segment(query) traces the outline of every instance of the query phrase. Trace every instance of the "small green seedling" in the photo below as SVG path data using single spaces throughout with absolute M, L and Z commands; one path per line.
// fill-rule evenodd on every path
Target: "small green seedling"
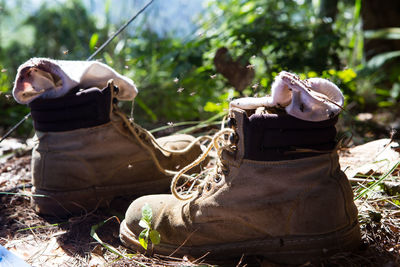
M 139 234 L 139 241 L 145 250 L 147 250 L 148 244 L 149 238 L 151 242 L 151 243 L 155 245 L 159 244 L 161 238 L 160 233 L 156 230 L 152 229 L 151 225 L 152 217 L 152 210 L 149 204 L 147 202 L 142 208 L 142 217 L 138 225 L 145 229 Z

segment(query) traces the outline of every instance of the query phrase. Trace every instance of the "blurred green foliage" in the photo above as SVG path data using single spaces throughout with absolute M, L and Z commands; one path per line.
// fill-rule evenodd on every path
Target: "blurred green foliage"
M 223 0 L 210 2 L 196 20 L 198 29 L 189 36 L 178 37 L 171 33 L 160 36 L 148 21 L 153 18 L 146 16 L 134 31 L 124 32 L 105 49 L 98 58 L 123 74 L 133 79 L 139 88 L 139 94 L 135 100 L 134 119 L 149 128 L 172 121 L 203 120 L 226 109 L 230 99 L 239 95 L 221 74 L 217 74 L 213 62 L 216 49 L 226 46 L 233 58 L 244 64 L 248 61 L 255 70 L 255 78 L 242 95 L 266 95 L 275 76 L 281 70 L 296 72 L 303 78 L 320 76 L 332 80 L 344 91 L 347 103 L 352 102 L 358 111 L 394 105 L 400 97 L 400 68 L 393 66 L 388 73 L 380 71 L 380 67 L 399 55 L 398 51 L 383 55 L 379 55 L 368 62 L 363 61 L 362 52 L 363 35 L 360 31 L 360 1 L 337 1 L 337 13 L 330 15 L 323 10 L 328 1 L 258 0 Z M 61 59 L 86 59 L 120 25 L 111 25 L 108 14 L 110 6 L 106 5 L 105 15 L 106 26 L 100 27 L 79 0 L 51 6 L 44 5 L 24 21 L 22 27 L 34 28 L 32 45 L 16 41 L 0 48 L 0 92 L 7 97 L 0 97 L 0 125 L 6 129 L 28 113 L 27 108 L 17 104 L 9 97 L 17 67 L 31 57 L 47 57 Z M 398 29 L 389 29 L 385 31 L 366 33 L 368 38 L 398 38 Z M 132 108 L 132 103 L 123 103 L 127 113 Z M 7 6 L 3 6 L 2 15 L 7 16 Z M 388 81 L 387 88 L 381 88 L 383 80 Z M 30 125 L 26 125 L 19 132 L 27 132 Z

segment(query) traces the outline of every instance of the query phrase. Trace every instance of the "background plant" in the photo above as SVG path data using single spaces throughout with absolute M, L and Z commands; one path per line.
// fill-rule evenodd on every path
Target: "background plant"
M 397 50 L 378 53 L 367 59 L 364 43 L 367 39 L 398 39 L 398 28 L 392 27 L 381 30 L 362 29 L 362 22 L 373 19 L 365 15 L 366 3 L 361 0 L 295 0 L 223 0 L 219 1 L 204 1 L 206 7 L 194 19 L 195 30 L 185 36 L 172 31 L 161 32 L 152 24 L 158 14 L 150 12 L 135 24 L 134 28 L 125 32 L 111 44 L 98 58 L 135 81 L 140 92 L 135 101 L 134 118 L 147 128 L 154 128 L 170 122 L 204 120 L 226 109 L 228 101 L 234 97 L 258 94 L 267 95 L 274 76 L 281 70 L 293 71 L 304 77 L 321 76 L 333 80 L 343 91 L 354 112 L 374 111 L 382 107 L 396 108 L 400 93 L 400 70 L 395 63 L 400 54 Z M 18 12 L 16 5 L 11 8 L 9 2 L 2 0 L 1 25 L 18 25 L 10 38 L 1 35 L 0 50 L 0 93 L 0 124 L 4 130 L 28 112 L 27 108 L 16 104 L 10 96 L 10 92 L 17 67 L 30 57 L 43 56 L 61 59 L 86 59 L 119 25 L 111 15 L 111 1 L 107 1 L 101 18 L 89 14 L 87 7 L 79 0 L 68 1 L 62 5 L 46 2 L 30 16 L 17 23 L 13 20 Z M 226 47 L 232 59 L 245 66 L 254 69 L 254 77 L 246 88 L 240 91 L 229 83 L 227 78 L 217 72 L 214 62 L 216 51 L 222 47 Z M 18 135 L 31 133 L 30 125 L 26 124 L 18 131 Z M 128 112 L 132 109 L 132 103 L 124 103 L 123 108 Z M 144 1 L 136 1 L 139 7 Z

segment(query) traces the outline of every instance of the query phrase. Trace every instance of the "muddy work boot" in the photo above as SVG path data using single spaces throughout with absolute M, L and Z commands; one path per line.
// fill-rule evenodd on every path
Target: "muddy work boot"
M 168 192 L 170 182 L 175 172 L 202 154 L 198 140 L 188 135 L 177 135 L 156 139 L 147 131 L 136 124 L 118 109 L 116 96 L 119 89 L 110 82 L 107 87 L 101 90 L 97 88 L 92 88 L 84 90 L 74 90 L 65 96 L 53 99 L 37 99 L 29 104 L 36 132 L 37 142 L 32 153 L 32 168 L 33 190 L 32 205 L 38 213 L 47 215 L 66 216 L 85 213 L 106 205 L 114 198 L 118 196 L 139 196 L 144 194 Z
M 257 114 L 237 108 L 230 108 L 228 128 L 222 130 L 214 136 L 212 144 L 208 148 L 215 147 L 219 155 L 215 167 L 202 172 L 197 179 L 182 178 L 181 174 L 198 163 L 191 164 L 175 177 L 172 184 L 173 195 L 152 195 L 139 198 L 130 205 L 120 229 L 120 239 L 127 246 L 135 250 L 142 250 L 138 237 L 143 228 L 139 226 L 142 207 L 148 202 L 153 212 L 152 228 L 157 230 L 161 236 L 161 243 L 153 246 L 154 253 L 177 256 L 188 255 L 199 257 L 206 255 L 205 260 L 224 259 L 246 255 L 260 255 L 267 259 L 278 263 L 299 264 L 329 256 L 337 252 L 353 250 L 359 246 L 360 234 L 356 207 L 353 201 L 353 193 L 346 176 L 339 167 L 335 141 L 337 117 L 319 122 L 304 121 L 286 114 Z M 191 192 L 185 188 L 196 188 Z

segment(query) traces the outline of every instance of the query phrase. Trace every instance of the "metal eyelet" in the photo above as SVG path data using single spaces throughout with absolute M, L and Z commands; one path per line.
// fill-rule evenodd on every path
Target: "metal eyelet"
M 212 187 L 211 183 L 208 182 L 206 185 L 206 190 L 209 191 L 210 191 Z
M 119 89 L 115 84 L 113 89 L 115 94 L 118 94 L 119 93 Z
M 236 126 L 236 122 L 235 118 L 229 117 L 227 121 L 227 124 L 229 128 L 235 127 Z
M 227 168 L 223 170 L 222 171 L 225 176 L 229 174 L 230 171 L 229 168 Z
M 116 104 L 118 103 L 118 99 L 114 97 L 112 100 L 113 103 Z
M 214 179 L 213 179 L 215 183 L 219 183 L 222 179 L 220 175 L 218 175 L 214 176 Z
M 230 134 L 229 139 L 229 140 L 231 143 L 232 144 L 236 144 L 237 143 L 237 139 L 236 134 L 232 134 L 234 133 Z

